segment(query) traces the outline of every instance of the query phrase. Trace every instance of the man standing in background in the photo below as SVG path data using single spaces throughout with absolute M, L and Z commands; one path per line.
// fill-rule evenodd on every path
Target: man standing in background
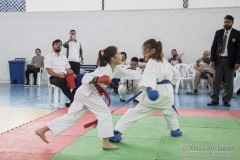
M 63 44 L 63 47 L 67 49 L 67 53 L 66 56 L 68 60 L 71 67 L 71 69 L 74 73 L 75 75 L 79 75 L 80 71 L 80 64 L 84 64 L 83 63 L 84 58 L 83 60 L 82 48 L 81 43 L 77 41 L 76 36 L 76 31 L 74 30 L 70 30 L 70 37 L 68 41 Z
M 233 23 L 234 23 L 234 19 L 231 15 L 227 15 L 224 19 L 224 29 L 219 29 L 221 30 L 216 31 L 215 35 L 211 49 L 211 66 L 212 66 L 214 70 L 213 85 L 213 91 L 211 96 L 212 100 L 208 105 L 211 106 L 218 105 L 219 103 L 219 96 L 222 80 L 224 80 L 224 88 L 225 90 L 222 99 L 224 106 L 230 106 L 230 101 L 232 97 L 233 93 L 233 85 L 234 71 L 238 69 L 240 66 L 240 32 L 232 27 Z

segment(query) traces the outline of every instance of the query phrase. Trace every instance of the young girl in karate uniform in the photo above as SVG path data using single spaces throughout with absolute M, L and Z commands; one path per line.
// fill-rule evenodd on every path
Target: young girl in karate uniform
M 143 92 L 137 98 L 140 103 L 134 108 L 127 111 L 120 119 L 117 123 L 114 132 L 114 136 L 110 138 L 111 141 L 118 142 L 122 139 L 121 135 L 125 133 L 132 125 L 140 119 L 151 114 L 157 110 L 161 110 L 161 111 L 169 129 L 171 130 L 171 136 L 179 136 L 183 134 L 179 127 L 175 112 L 172 106 L 174 103 L 174 97 L 173 88 L 172 84 L 175 84 L 179 77 L 179 73 L 167 60 L 163 58 L 162 48 L 162 44 L 159 40 L 158 42 L 154 39 L 150 39 L 144 42 L 142 47 L 143 53 L 148 59 L 146 67 L 143 73 L 142 78 L 139 83 L 139 87 Z
M 122 56 L 115 46 L 110 46 L 105 49 L 100 51 L 98 57 L 99 64 L 100 66 L 93 72 L 85 74 L 82 80 L 82 84 L 77 90 L 75 94 L 73 103 L 71 105 L 68 110 L 68 113 L 50 122 L 45 126 L 37 130 L 36 129 L 36 133 L 44 142 L 49 143 L 45 135 L 46 131 L 52 131 L 53 135 L 57 135 L 63 132 L 69 128 L 77 122 L 81 116 L 85 113 L 86 109 L 88 109 L 95 114 L 98 120 L 98 131 L 99 137 L 103 139 L 102 149 L 110 150 L 117 149 L 117 147 L 109 143 L 109 137 L 113 137 L 113 132 L 112 117 L 111 112 L 107 105 L 99 94 L 97 90 L 94 85 L 94 84 L 98 83 L 101 87 L 105 88 L 109 85 L 112 78 L 140 79 L 141 75 L 139 72 L 122 68 L 119 64 L 121 64 Z

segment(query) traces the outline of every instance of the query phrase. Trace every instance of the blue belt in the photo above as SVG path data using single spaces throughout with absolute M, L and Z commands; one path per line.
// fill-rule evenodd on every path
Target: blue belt
M 157 84 L 165 84 L 172 83 L 168 80 L 162 80 L 161 82 L 157 82 Z
M 157 84 L 166 84 L 171 83 L 173 85 L 169 80 L 164 80 L 160 82 L 157 82 Z M 173 104 L 172 107 L 179 116 L 179 114 L 177 110 Z
M 139 95 L 143 92 L 141 91 L 139 92 L 135 95 L 127 100 L 125 101 L 127 102 L 125 102 L 111 112 L 112 113 L 119 109 L 121 107 L 133 100 Z M 172 83 L 168 80 L 164 80 L 160 82 L 157 82 L 158 86 L 160 84 L 169 84 L 170 82 L 170 84 Z M 174 106 L 173 104 L 172 108 L 178 113 L 175 107 Z
M 139 95 L 143 92 L 141 91 L 139 92 L 135 95 L 127 100 L 126 102 L 121 105 L 122 106 L 128 103 L 133 100 Z M 168 80 L 164 80 L 160 82 L 157 82 L 158 86 L 160 84 L 167 84 L 172 83 Z

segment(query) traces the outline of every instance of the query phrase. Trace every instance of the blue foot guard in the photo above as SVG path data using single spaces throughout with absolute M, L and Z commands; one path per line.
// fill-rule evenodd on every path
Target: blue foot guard
M 116 142 L 117 143 L 121 141 L 122 139 L 122 137 L 118 135 L 119 132 L 115 130 L 114 132 L 114 136 L 109 138 L 110 141 L 112 142 Z
M 179 129 L 175 130 L 174 131 L 172 130 L 171 132 L 171 136 L 176 137 L 181 136 L 182 135 L 182 131 Z

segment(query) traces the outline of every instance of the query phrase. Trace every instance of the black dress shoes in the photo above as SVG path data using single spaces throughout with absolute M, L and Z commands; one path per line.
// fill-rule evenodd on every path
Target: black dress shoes
M 139 101 L 135 99 L 134 98 L 133 102 L 138 103 L 139 103 Z
M 224 106 L 230 107 L 231 106 L 229 102 L 224 102 Z
M 125 102 L 125 99 L 121 99 L 120 97 L 120 102 Z
M 215 106 L 220 104 L 217 102 L 212 101 L 206 105 L 211 106 Z
M 65 103 L 66 108 L 67 107 L 70 107 L 71 103 Z

